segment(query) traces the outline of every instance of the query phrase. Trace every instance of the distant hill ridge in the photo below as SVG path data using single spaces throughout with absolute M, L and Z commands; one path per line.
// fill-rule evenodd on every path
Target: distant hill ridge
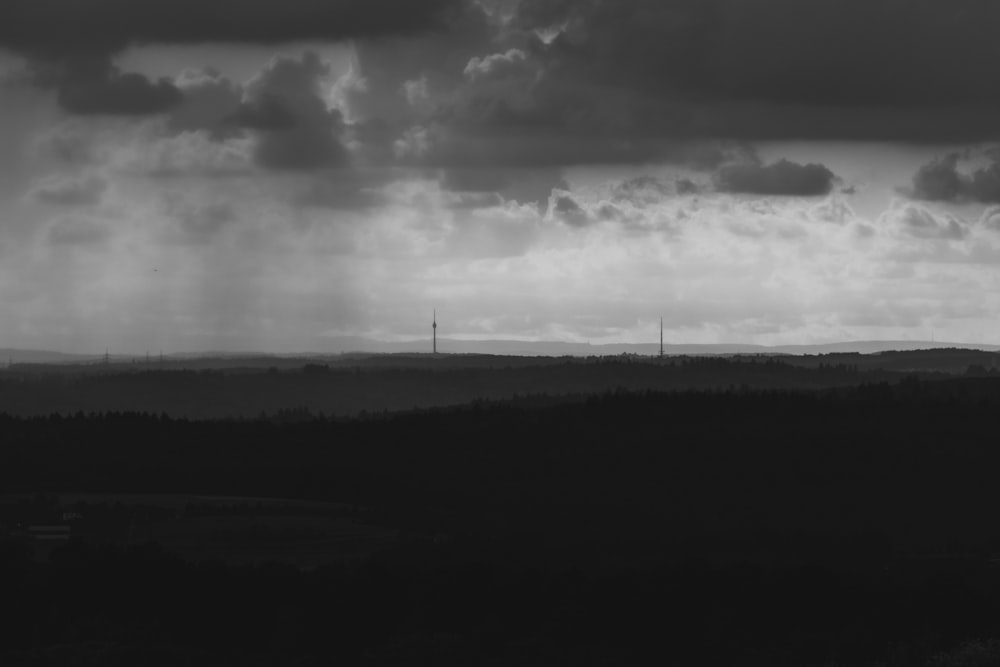
M 1000 345 L 918 341 L 877 341 L 850 341 L 822 344 L 786 345 L 771 346 L 733 343 L 709 344 L 664 344 L 664 353 L 670 355 L 728 355 L 751 354 L 802 355 L 855 353 L 868 354 L 890 351 L 906 351 L 953 348 L 971 350 L 1000 351 Z M 474 354 L 540 356 L 598 356 L 623 354 L 656 355 L 659 351 L 659 343 L 627 344 L 597 344 L 557 341 L 469 340 L 438 338 L 438 351 L 443 354 Z M 284 358 L 307 357 L 349 353 L 428 353 L 431 348 L 431 340 L 391 342 L 351 337 L 332 338 L 320 349 L 297 353 L 270 353 L 258 351 L 212 351 L 165 354 L 163 359 L 175 361 L 202 358 L 277 357 Z M 8 363 L 48 363 L 63 364 L 101 362 L 105 354 L 81 354 L 42 350 L 0 348 L 0 366 Z M 144 361 L 147 355 L 143 354 L 109 354 L 109 360 L 118 363 L 131 360 Z M 155 363 L 160 357 L 157 353 L 149 358 Z

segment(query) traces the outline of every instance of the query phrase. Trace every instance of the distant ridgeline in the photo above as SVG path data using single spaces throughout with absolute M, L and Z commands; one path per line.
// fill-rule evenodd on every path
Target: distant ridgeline
M 367 412 L 394 411 L 463 404 L 475 400 L 500 400 L 530 393 L 554 396 L 585 396 L 617 389 L 645 391 L 724 390 L 735 387 L 763 389 L 818 389 L 894 380 L 913 373 L 927 380 L 967 376 L 990 377 L 1000 373 L 1000 353 L 961 349 L 938 349 L 865 355 L 849 353 L 806 356 L 751 355 L 747 356 L 653 357 L 633 355 L 602 357 L 528 357 L 473 355 L 347 355 L 322 359 L 260 357 L 118 362 L 89 364 L 17 364 L 0 371 L 0 411 L 18 415 L 73 414 L 77 412 L 136 411 L 191 418 L 251 418 L 280 411 L 308 410 L 313 413 L 346 416 Z

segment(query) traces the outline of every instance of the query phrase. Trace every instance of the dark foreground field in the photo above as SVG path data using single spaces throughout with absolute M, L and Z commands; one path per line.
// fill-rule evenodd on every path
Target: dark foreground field
M 242 419 L 201 421 L 131 412 L 0 418 L 0 489 L 7 491 L 2 517 L 12 535 L 2 546 L 4 606 L 19 611 L 4 627 L 0 663 L 16 665 L 423 665 L 573 665 L 582 664 L 986 666 L 1000 663 L 1000 594 L 999 449 L 1000 379 L 987 372 L 904 374 L 880 380 L 854 369 L 764 367 L 771 377 L 823 378 L 798 373 L 861 373 L 860 381 L 768 389 L 740 382 L 706 391 L 618 391 L 547 396 L 535 394 L 451 408 L 336 418 L 302 410 Z M 71 540 L 42 548 L 23 535 L 27 525 L 44 521 L 69 525 Z

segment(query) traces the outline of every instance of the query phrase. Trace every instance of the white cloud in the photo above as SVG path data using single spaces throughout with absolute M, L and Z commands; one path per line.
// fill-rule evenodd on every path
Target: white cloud
M 514 48 L 502 53 L 496 53 L 485 56 L 471 58 L 466 65 L 463 72 L 465 76 L 473 80 L 486 77 L 501 75 L 505 70 L 513 68 L 527 59 L 527 54 L 522 50 Z
M 402 87 L 402 91 L 409 105 L 415 109 L 420 110 L 426 110 L 431 97 L 429 86 L 428 76 L 424 75 L 418 78 L 405 81 Z
M 419 159 L 428 154 L 431 148 L 431 139 L 429 129 L 419 126 L 414 126 L 406 130 L 401 137 L 394 142 L 393 149 L 396 157 L 404 160 L 410 158 Z
M 895 232 L 902 235 L 925 240 L 958 241 L 964 239 L 968 231 L 967 226 L 952 215 L 936 213 L 927 207 L 912 203 L 895 202 L 880 218 L 881 223 L 888 226 Z

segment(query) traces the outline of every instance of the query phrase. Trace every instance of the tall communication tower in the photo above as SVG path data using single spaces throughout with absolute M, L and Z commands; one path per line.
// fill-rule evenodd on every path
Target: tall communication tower
M 660 338 L 659 357 L 663 357 L 664 353 L 663 334 L 663 319 L 661 316 L 660 321 Z
M 433 312 L 432 330 L 433 338 L 432 349 L 434 354 L 436 354 L 436 331 L 437 327 L 436 318 L 436 308 Z

